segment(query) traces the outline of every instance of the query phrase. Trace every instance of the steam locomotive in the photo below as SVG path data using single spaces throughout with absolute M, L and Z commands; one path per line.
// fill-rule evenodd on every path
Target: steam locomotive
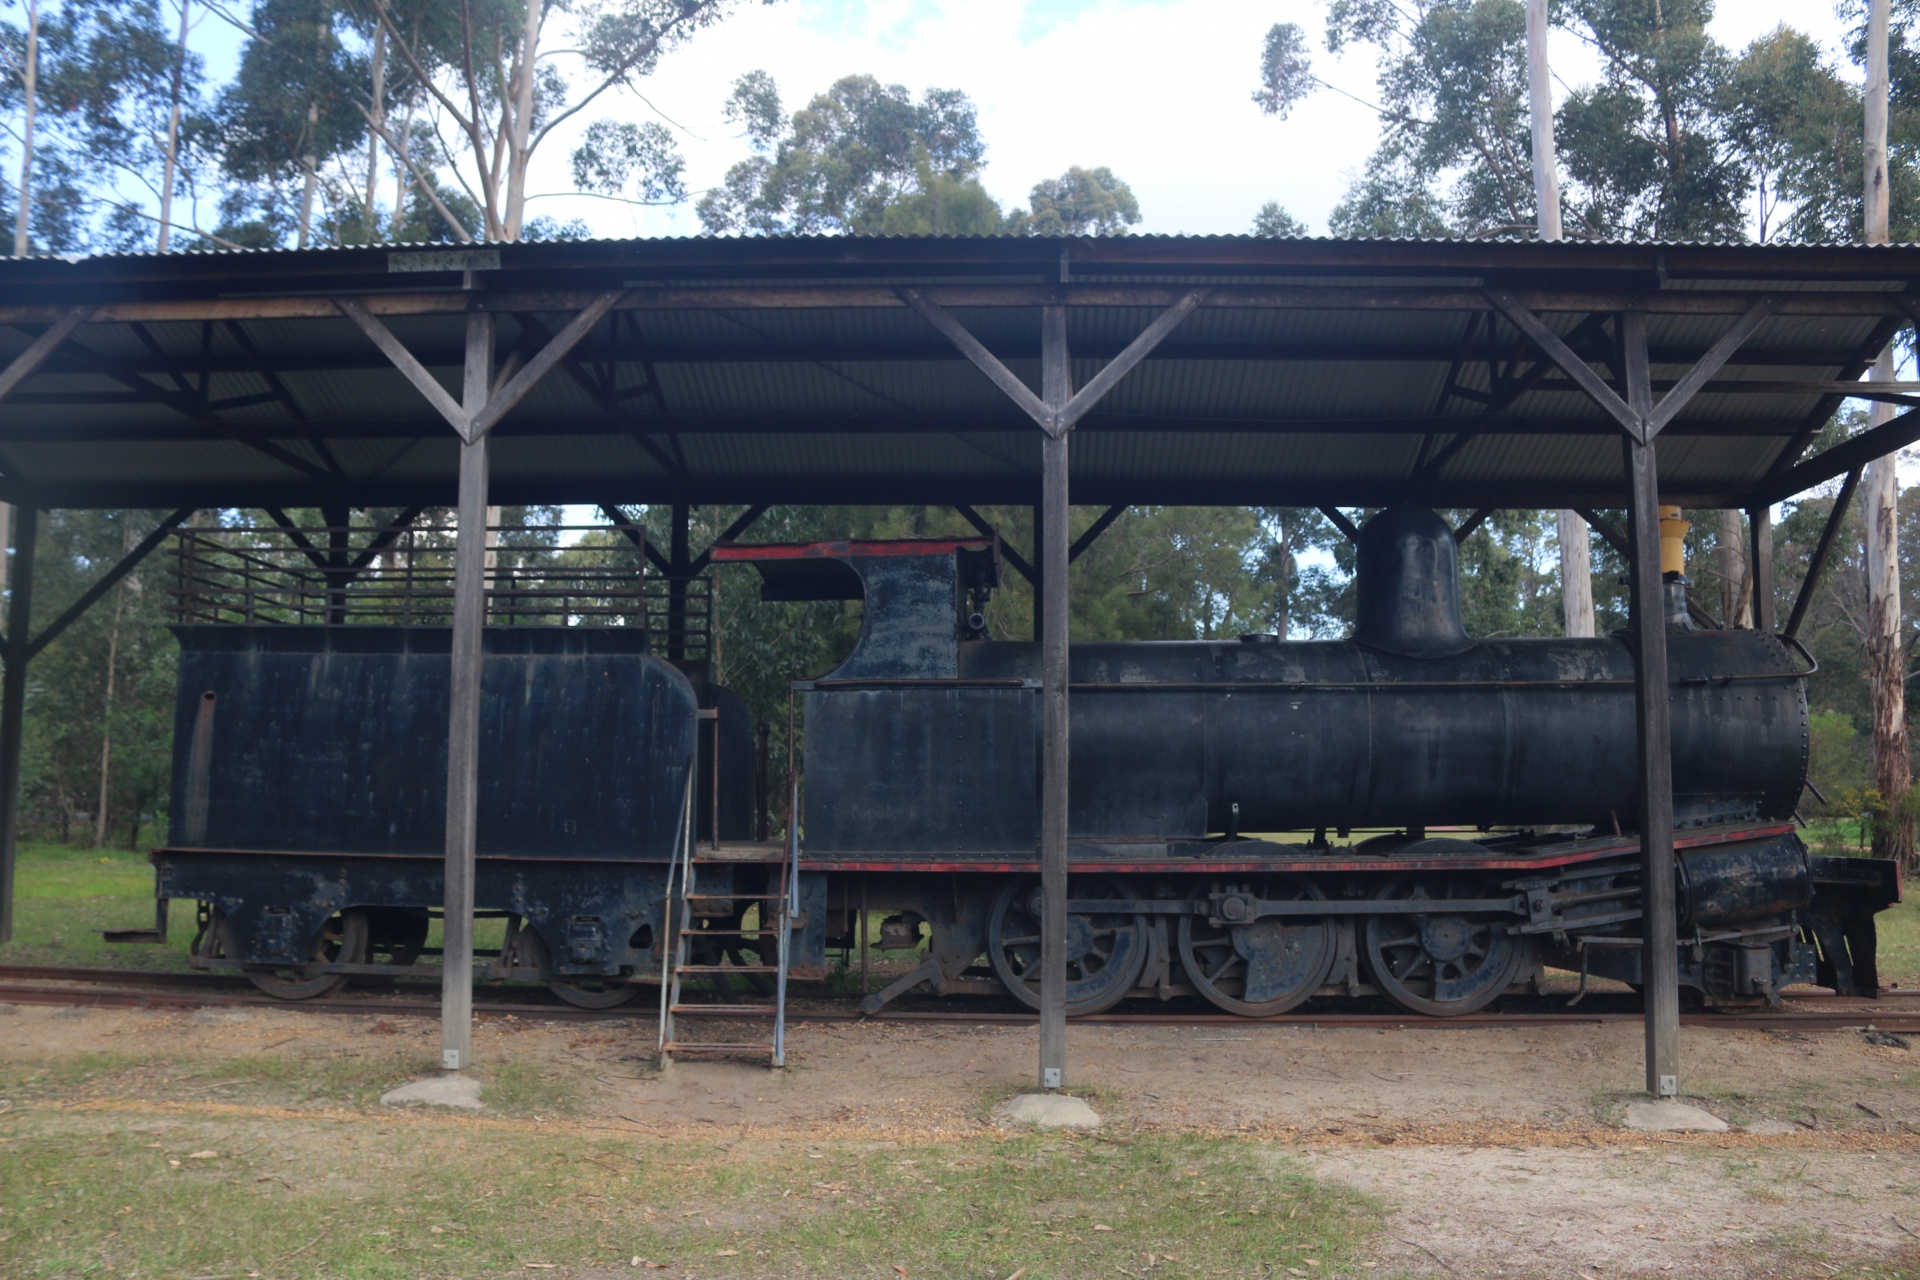
M 1468 1014 L 1558 968 L 1638 985 L 1642 970 L 1632 652 L 1626 638 L 1474 640 L 1463 630 L 1454 532 L 1430 509 L 1398 505 L 1375 514 L 1356 538 L 1357 623 L 1350 640 L 1084 643 L 1070 648 L 1069 1014 L 1192 996 L 1239 1015 L 1277 1015 L 1317 996 L 1379 996 L 1420 1015 Z M 793 685 L 803 734 L 791 827 L 798 871 L 787 963 L 793 976 L 821 976 L 881 912 L 880 946 L 917 949 L 917 965 L 866 1000 L 872 1010 L 909 991 L 991 991 L 1039 1005 L 1039 646 L 987 638 L 983 615 L 1000 567 L 991 539 L 717 546 L 712 559 L 756 566 L 765 600 L 861 599 L 859 641 L 835 670 Z M 158 894 L 200 903 L 196 964 L 242 971 L 289 999 L 329 992 L 356 974 L 418 971 L 441 892 L 448 631 L 433 627 L 182 626 L 173 800 L 177 841 L 153 852 Z M 754 837 L 753 723 L 739 699 L 647 651 L 644 633 L 621 628 L 491 627 L 485 637 L 477 904 L 506 920 L 505 940 L 478 976 L 536 978 L 579 1005 L 611 1006 L 662 980 L 675 928 L 670 875 L 677 857 L 698 861 L 702 901 L 685 915 L 709 974 L 771 954 L 775 925 L 755 918 L 785 852 Z M 1805 651 L 1772 634 L 1692 628 L 1677 575 L 1668 612 L 1681 984 L 1709 1006 L 1772 1002 L 1792 983 L 1876 992 L 1873 916 L 1900 894 L 1891 862 L 1811 855 L 1793 826 L 1809 751 Z

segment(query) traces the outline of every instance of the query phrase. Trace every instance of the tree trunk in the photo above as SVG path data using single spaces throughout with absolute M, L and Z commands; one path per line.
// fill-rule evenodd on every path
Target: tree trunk
M 1584 518 L 1571 509 L 1558 512 L 1558 537 L 1565 632 L 1569 637 L 1589 638 L 1595 635 L 1595 616 L 1591 580 L 1591 552 L 1589 530 Z
M 1868 463 L 1861 491 L 1865 521 L 1865 558 L 1867 573 L 1867 666 L 1873 717 L 1872 736 L 1875 779 L 1887 816 L 1875 839 L 1876 852 L 1911 866 L 1914 860 L 1914 820 L 1906 799 L 1911 780 L 1904 701 L 1906 652 L 1902 630 L 1898 550 L 1898 487 L 1896 457 L 1888 456 Z M 1871 0 L 1869 15 L 1864 151 L 1865 240 L 1883 244 L 1888 238 L 1888 193 L 1886 163 L 1889 71 L 1888 56 L 1889 0 Z M 1895 380 L 1893 353 L 1890 346 L 1880 354 L 1871 375 L 1876 382 Z M 1874 427 L 1892 420 L 1893 407 L 1875 402 L 1869 420 Z
M 106 846 L 110 800 L 112 740 L 112 718 L 115 707 L 117 649 L 123 613 L 125 579 L 114 587 L 114 612 L 110 630 L 102 720 L 102 742 L 99 770 L 98 805 L 95 816 L 94 847 Z
M 175 62 L 171 82 L 169 119 L 167 131 L 161 192 L 157 252 L 169 252 L 172 223 L 172 204 L 177 162 L 182 90 L 189 29 L 190 0 L 179 0 L 180 22 Z
M 1726 509 L 1721 512 L 1721 520 L 1716 549 L 1721 582 L 1722 618 L 1724 627 L 1750 629 L 1752 625 L 1752 595 L 1747 564 L 1745 530 L 1741 513 L 1736 509 Z
M 23 77 L 24 113 L 20 175 L 18 186 L 13 256 L 25 257 L 30 249 L 29 226 L 29 211 L 31 200 L 31 170 L 37 102 L 38 0 L 28 0 L 28 23 L 26 55 Z
M 1534 180 L 1540 239 L 1556 242 L 1563 237 L 1553 120 L 1550 70 L 1548 56 L 1548 0 L 1526 0 L 1526 23 Z
M 304 176 L 297 246 L 302 249 L 308 247 L 317 180 L 317 160 L 312 150 L 313 134 L 317 131 L 318 115 L 318 105 L 316 101 L 309 104 L 307 115 L 307 136 L 305 141 L 307 148 L 301 160 Z
M 396 157 L 395 173 L 396 181 L 395 203 L 391 218 L 390 239 L 397 241 L 403 226 L 412 182 L 412 174 L 405 161 L 411 157 L 411 132 L 413 121 L 413 112 L 410 107 L 403 119 L 400 139 L 401 155 Z
M 366 193 L 363 219 L 365 239 L 370 243 L 374 242 L 377 222 L 375 209 L 381 132 L 385 128 L 384 97 L 386 25 L 376 23 L 371 60 L 371 108 L 372 126 L 369 130 Z
M 522 230 L 534 102 L 535 77 L 542 19 L 542 0 L 527 0 L 520 48 L 516 60 L 516 78 L 513 90 L 513 115 L 509 124 L 507 190 L 501 221 L 505 239 L 512 241 L 520 238 Z

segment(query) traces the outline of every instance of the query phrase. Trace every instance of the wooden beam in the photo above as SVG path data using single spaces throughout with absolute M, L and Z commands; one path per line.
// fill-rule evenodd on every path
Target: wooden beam
M 354 322 L 397 369 L 465 441 L 473 434 L 468 410 L 452 397 L 386 326 L 359 301 L 343 297 L 333 301 L 339 312 Z
M 1002 558 L 1031 585 L 1037 589 L 1039 585 L 1039 575 L 1033 566 L 1004 540 L 995 528 L 971 506 L 964 504 L 952 504 L 955 511 L 984 536 L 994 539 L 999 546 Z
M 1607 520 L 1592 509 L 1575 507 L 1569 509 L 1573 510 L 1595 530 L 1621 556 L 1631 562 L 1632 551 L 1625 536 Z
M 914 288 L 900 288 L 898 295 L 931 324 L 973 363 L 1010 399 L 1047 432 L 1058 433 L 1054 412 L 995 356 L 943 308 Z
M 0 401 L 4 401 L 23 381 L 32 376 L 92 313 L 92 307 L 80 306 L 67 309 L 0 373 Z
M 1113 523 L 1130 508 L 1125 503 L 1111 506 L 1085 531 L 1074 542 L 1069 548 L 1068 559 L 1070 564 L 1081 556 L 1100 536 Z
M 92 606 L 164 542 L 175 528 L 193 514 L 193 508 L 181 508 L 170 515 L 94 583 L 26 645 L 23 660 L 29 661 L 55 640 Z
M 711 563 L 713 548 L 731 542 L 750 527 L 769 509 L 772 504 L 763 502 L 752 505 L 724 529 L 715 539 L 713 544 L 693 560 L 692 573 L 704 573 Z
M 531 359 L 490 395 L 484 407 L 472 417 L 463 436 L 476 437 L 489 431 L 529 393 L 598 323 L 620 299 L 621 294 L 616 291 L 603 294 L 583 309 Z
M 1335 507 L 1328 505 L 1324 505 L 1317 508 L 1349 541 L 1357 541 L 1359 530 L 1349 518 Z
M 1836 539 L 1864 470 L 1863 465 L 1848 472 L 1810 558 L 1806 575 L 1796 598 L 1783 634 L 1791 639 L 1796 637 L 1811 605 Z
M 1329 310 L 1371 312 L 1479 312 L 1498 308 L 1485 291 L 1471 288 L 1386 288 L 1246 285 L 1217 286 L 1202 306 L 1223 309 Z M 628 311 L 893 309 L 909 305 L 897 289 L 882 285 L 748 285 L 628 290 L 617 309 Z M 1066 306 L 1168 308 L 1189 291 L 1179 286 L 1134 284 L 960 284 L 917 286 L 913 292 L 941 308 Z M 1740 315 L 1754 302 L 1754 290 L 1535 289 L 1503 291 L 1501 295 L 1534 314 L 1615 312 L 1628 308 L 1661 315 Z M 330 319 L 341 314 L 332 297 L 300 294 L 111 301 L 98 304 L 89 323 L 312 319 Z M 603 295 L 603 287 L 500 290 L 477 296 L 458 289 L 366 295 L 359 302 L 373 316 L 458 316 L 476 308 L 493 313 L 578 312 Z M 1862 290 L 1781 294 L 1776 314 L 1815 317 L 1904 317 L 1893 293 Z M 0 324 L 51 324 L 64 314 L 70 304 L 29 302 L 0 306 Z
M 1781 473 L 1756 497 L 1768 505 L 1784 500 L 1842 474 L 1862 468 L 1870 461 L 1896 452 L 1920 440 L 1920 410 L 1912 410 L 1885 423 L 1854 436 Z
M 1198 289 L 1190 292 L 1156 318 L 1148 327 L 1068 400 L 1055 425 L 1058 430 L 1069 430 L 1120 381 L 1143 360 L 1206 299 L 1211 290 Z
M 1651 441 L 1691 400 L 1739 349 L 1774 309 L 1775 299 L 1763 297 L 1757 300 L 1685 375 L 1666 394 L 1646 417 L 1643 430 L 1646 439 Z M 1640 358 L 1650 359 L 1643 332 L 1640 344 Z
M 1455 530 L 1453 535 L 1457 545 L 1462 543 L 1483 525 L 1494 512 L 1495 508 L 1481 508 L 1475 512 Z
M 1558 336 L 1512 295 L 1498 291 L 1489 291 L 1487 296 L 1500 311 L 1583 389 L 1592 400 L 1617 420 L 1623 429 L 1636 436 L 1642 429 L 1642 420 L 1599 375 Z
M 653 545 L 642 528 L 631 522 L 617 504 L 601 503 L 599 509 L 619 532 L 644 553 L 646 559 L 661 575 L 670 575 L 674 572 L 671 564 Z

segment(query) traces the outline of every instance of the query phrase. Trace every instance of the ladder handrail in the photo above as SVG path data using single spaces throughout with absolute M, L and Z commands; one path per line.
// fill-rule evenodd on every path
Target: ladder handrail
M 783 890 L 780 905 L 782 918 L 776 931 L 777 961 L 773 1066 L 785 1067 L 784 1040 L 787 988 L 793 929 L 799 918 L 799 849 L 797 804 L 798 778 L 792 784 L 788 819 L 787 856 L 782 865 Z
M 663 1064 L 672 1029 L 671 1006 L 677 1001 L 678 965 L 679 952 L 687 923 L 685 899 L 690 872 L 691 850 L 691 809 L 695 775 L 694 762 L 690 756 L 680 812 L 678 850 L 668 865 L 663 902 L 662 969 L 658 1053 Z M 682 921 L 680 930 L 673 929 L 675 870 L 681 870 Z

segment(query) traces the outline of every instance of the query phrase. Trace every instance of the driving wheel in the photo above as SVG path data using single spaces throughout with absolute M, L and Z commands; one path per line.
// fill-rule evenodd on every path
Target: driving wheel
M 1104 1011 L 1128 995 L 1143 973 L 1150 945 L 1145 917 L 1134 912 L 1135 895 L 1121 879 L 1104 876 L 1071 877 L 1069 899 L 1113 904 L 1111 909 L 1068 914 L 1066 936 L 1066 1013 L 1071 1017 Z M 1028 1008 L 1040 1008 L 1041 897 L 1039 879 L 1030 877 L 1011 881 L 997 896 L 989 917 L 988 955 L 994 971 L 1008 990 Z
M 1330 918 L 1311 916 L 1271 916 L 1243 923 L 1232 923 L 1238 904 L 1256 896 L 1277 901 L 1321 900 L 1324 896 L 1316 885 L 1302 879 L 1258 885 L 1217 886 L 1203 904 L 1220 910 L 1220 922 L 1215 924 L 1208 914 L 1189 914 L 1179 917 L 1177 942 L 1181 960 L 1191 984 L 1210 1002 L 1226 1011 L 1249 1017 L 1273 1016 L 1291 1010 L 1310 998 L 1326 980 L 1337 955 L 1338 931 Z
M 1506 920 L 1483 913 L 1473 914 L 1447 910 L 1447 901 L 1500 897 L 1499 886 L 1474 873 L 1403 876 L 1387 883 L 1376 897 L 1383 900 L 1432 902 L 1431 910 L 1368 916 L 1364 928 L 1364 952 L 1374 980 L 1394 1002 L 1411 1011 L 1432 1016 L 1458 1016 L 1484 1009 L 1509 987 L 1527 959 L 1531 944 L 1506 932 Z

